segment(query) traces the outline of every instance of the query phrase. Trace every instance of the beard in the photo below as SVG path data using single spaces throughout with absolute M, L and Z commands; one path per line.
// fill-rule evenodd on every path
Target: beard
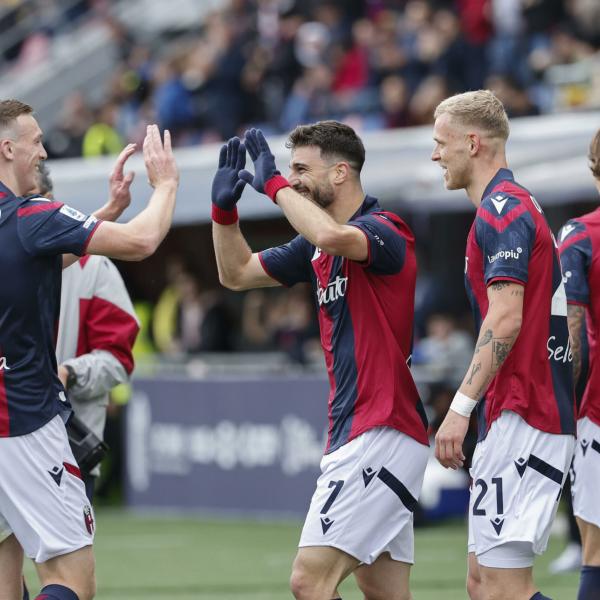
M 314 190 L 311 194 L 312 201 L 322 208 L 324 209 L 328 207 L 333 203 L 334 199 L 334 192 L 332 186 L 323 186 Z

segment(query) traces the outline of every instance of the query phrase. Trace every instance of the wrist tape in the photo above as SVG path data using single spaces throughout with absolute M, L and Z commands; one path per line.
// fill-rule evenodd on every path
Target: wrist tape
M 465 417 L 469 417 L 476 406 L 478 401 L 472 399 L 459 391 L 457 391 L 450 406 L 450 409 L 459 414 Z

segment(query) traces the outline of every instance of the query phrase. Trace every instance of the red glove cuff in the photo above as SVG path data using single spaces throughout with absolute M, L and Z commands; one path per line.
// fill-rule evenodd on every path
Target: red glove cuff
M 290 184 L 286 178 L 280 175 L 273 175 L 264 185 L 264 189 L 267 196 L 276 204 L 276 195 L 279 190 L 286 187 L 290 187 Z
M 219 208 L 216 204 L 212 203 L 212 220 L 218 224 L 223 225 L 229 225 L 234 224 L 239 220 L 238 216 L 237 207 L 235 207 L 231 210 L 227 210 Z

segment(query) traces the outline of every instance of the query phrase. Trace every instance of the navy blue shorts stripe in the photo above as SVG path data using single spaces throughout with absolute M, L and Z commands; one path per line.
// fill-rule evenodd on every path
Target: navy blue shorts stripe
M 599 453 L 600 453 L 600 443 L 599 443 L 595 440 L 593 440 L 591 445 L 592 449 Z
M 391 489 L 399 498 L 404 505 L 410 512 L 414 512 L 418 505 L 418 501 L 414 498 L 406 487 L 402 484 L 403 483 L 384 467 L 379 470 L 377 477 Z
M 564 476 L 562 472 L 546 462 L 532 454 L 531 454 L 528 461 L 528 466 L 556 483 L 560 486 L 562 486 L 563 478 Z

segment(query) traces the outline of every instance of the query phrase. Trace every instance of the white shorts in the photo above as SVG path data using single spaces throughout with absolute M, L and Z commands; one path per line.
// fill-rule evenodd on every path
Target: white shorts
M 58 415 L 41 428 L 29 434 L 14 437 L 0 438 L 0 541 L 14 533 L 27 556 L 40 564 L 52 558 L 93 544 L 95 522 L 93 512 L 85 493 L 85 487 L 69 445 L 67 434 L 62 417 Z
M 578 444 L 577 442 L 571 473 L 571 485 L 574 514 L 583 520 L 600 528 L 600 498 L 598 490 L 600 479 L 600 427 L 586 417 L 579 420 L 577 424 Z
M 472 483 L 469 511 L 469 533 L 468 550 L 475 553 L 480 566 L 500 568 L 525 568 L 533 565 L 534 555 L 545 551 L 561 493 L 571 463 L 575 442 L 574 436 L 547 433 L 531 427 L 516 413 L 505 411 L 492 425 L 486 438 L 477 444 L 470 471 Z
M 407 435 L 387 427 L 380 427 L 365 432 L 330 454 L 324 456 L 321 462 L 321 471 L 301 535 L 299 547 L 325 546 L 338 548 L 366 564 L 372 564 L 383 552 L 389 552 L 392 559 L 413 564 L 414 558 L 413 514 L 420 493 L 430 449 Z

